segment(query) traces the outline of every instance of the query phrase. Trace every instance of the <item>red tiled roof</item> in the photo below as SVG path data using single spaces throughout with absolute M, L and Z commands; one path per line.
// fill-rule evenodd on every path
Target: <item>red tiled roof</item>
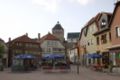
M 4 40 L 0 38 L 0 42 L 4 42 Z
M 40 39 L 40 43 L 44 41 L 45 40 L 59 40 L 59 39 L 50 33 L 48 33 L 48 34 L 44 36 Z
M 38 42 L 30 38 L 26 35 L 21 35 L 23 36 L 18 37 L 10 42 L 23 42 L 34 43 L 38 43 Z

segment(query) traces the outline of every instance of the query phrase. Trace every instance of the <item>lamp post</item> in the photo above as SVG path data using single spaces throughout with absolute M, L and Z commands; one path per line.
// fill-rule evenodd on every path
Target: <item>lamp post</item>
M 67 41 L 64 41 L 65 51 L 65 58 L 68 64 L 68 58 L 67 47 Z
M 77 48 L 76 46 L 78 55 L 77 60 L 77 74 L 79 74 L 80 61 L 80 55 L 79 46 L 77 44 Z

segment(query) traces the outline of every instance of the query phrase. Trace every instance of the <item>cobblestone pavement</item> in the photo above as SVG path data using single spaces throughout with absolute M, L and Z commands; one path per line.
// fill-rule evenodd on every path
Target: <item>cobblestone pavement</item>
M 80 67 L 80 72 L 78 75 L 77 72 L 76 66 L 72 66 L 72 68 L 70 72 L 66 73 L 61 73 L 57 72 L 51 73 L 46 73 L 41 70 L 33 71 L 34 72 L 19 73 L 14 73 L 9 70 L 11 69 L 6 69 L 5 71 L 1 72 L 0 73 L 0 80 L 120 80 L 120 75 L 112 74 L 105 73 L 101 72 L 97 72 L 86 68 L 84 67 Z

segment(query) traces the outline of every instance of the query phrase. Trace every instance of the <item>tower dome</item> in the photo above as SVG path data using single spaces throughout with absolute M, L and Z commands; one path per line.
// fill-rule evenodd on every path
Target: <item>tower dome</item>
M 57 37 L 57 38 L 63 42 L 64 40 L 64 30 L 60 23 L 59 24 L 59 20 L 56 25 L 52 28 L 52 34 Z
M 54 26 L 52 30 L 61 30 L 59 29 L 64 30 L 59 22 L 59 20 L 55 26 Z

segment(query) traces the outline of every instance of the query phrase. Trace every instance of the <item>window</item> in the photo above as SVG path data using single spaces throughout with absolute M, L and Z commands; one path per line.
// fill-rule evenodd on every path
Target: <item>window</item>
M 116 63 L 119 67 L 120 65 L 120 53 L 118 53 L 120 52 L 116 53 L 115 58 L 116 56 Z
M 73 38 L 71 38 L 71 42 L 73 42 Z
M 91 64 L 91 59 L 87 60 L 89 61 L 89 64 Z
M 22 44 L 18 42 L 17 41 L 16 46 L 20 46 L 18 47 L 22 46 Z
M 109 39 L 111 42 L 111 33 L 109 33 Z
M 47 41 L 47 46 L 51 46 L 51 42 L 49 41 Z
M 16 43 L 17 46 L 19 46 L 19 43 Z
M 46 52 L 46 49 L 44 48 L 41 49 L 43 50 L 41 51 Z
M 88 43 L 88 47 L 90 45 L 89 41 Z
M 99 45 L 99 37 L 97 37 L 97 45 Z
M 57 46 L 57 41 L 54 41 L 54 46 Z
M 19 46 L 22 46 L 21 42 L 20 44 L 19 42 Z
M 93 40 L 91 38 L 91 45 L 93 45 Z
M 101 36 L 101 43 L 104 43 L 102 44 L 107 43 L 107 35 L 105 34 Z
M 16 55 L 18 53 L 20 53 L 20 50 L 15 50 Z
M 119 37 L 120 37 L 120 27 L 116 27 L 116 36 Z
M 51 52 L 51 48 L 49 48 L 48 47 L 47 52 Z
M 106 25 L 106 20 L 104 18 L 101 23 L 101 29 L 103 29 Z
M 117 53 L 116 55 L 116 59 L 120 59 L 120 53 Z

